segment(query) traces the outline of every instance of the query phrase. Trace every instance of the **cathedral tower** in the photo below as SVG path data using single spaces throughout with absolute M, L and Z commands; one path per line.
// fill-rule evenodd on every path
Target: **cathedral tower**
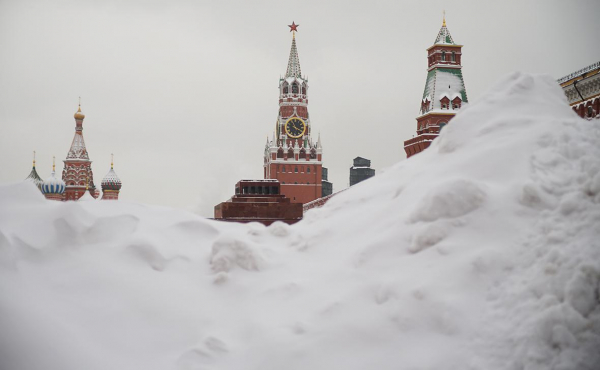
M 442 129 L 468 101 L 461 69 L 462 45 L 455 44 L 446 26 L 445 16 L 443 24 L 433 45 L 428 50 L 428 72 L 420 109 L 420 114 L 417 118 L 417 136 L 403 142 L 407 158 L 426 149 L 437 136 Z
M 76 123 L 75 134 L 71 147 L 64 162 L 64 166 L 62 178 L 66 185 L 65 196 L 65 200 L 78 200 L 84 193 L 87 189 L 93 197 L 97 197 L 96 190 L 93 180 L 93 173 L 91 168 L 91 164 L 82 134 L 83 127 L 82 126 L 85 115 L 81 112 L 81 108 L 79 103 L 79 109 L 74 115 Z
M 300 63 L 295 38 L 298 26 L 294 22 L 289 27 L 293 35 L 291 49 L 285 77 L 279 80 L 279 110 L 275 130 L 271 141 L 267 140 L 264 153 L 264 179 L 278 179 L 281 184 L 281 193 L 290 199 L 294 203 L 307 203 L 318 198 L 322 197 L 322 150 L 320 137 L 315 143 L 312 138 L 311 125 L 308 109 L 308 81 L 301 73 Z

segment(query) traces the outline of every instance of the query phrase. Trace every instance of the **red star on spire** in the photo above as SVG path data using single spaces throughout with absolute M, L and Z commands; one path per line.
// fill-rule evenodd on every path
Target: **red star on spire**
M 293 21 L 292 25 L 288 25 L 289 28 L 290 26 L 290 32 L 293 31 L 297 32 L 297 27 L 299 27 L 299 25 L 296 25 Z

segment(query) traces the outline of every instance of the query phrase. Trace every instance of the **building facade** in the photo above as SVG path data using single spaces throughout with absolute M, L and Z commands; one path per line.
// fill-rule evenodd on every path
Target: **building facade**
M 325 197 L 331 195 L 333 192 L 333 185 L 328 179 L 328 169 L 324 167 L 322 167 L 322 192 L 321 197 Z
M 303 213 L 303 209 L 302 204 L 290 202 L 290 199 L 280 193 L 281 185 L 278 180 L 270 179 L 263 180 L 240 180 L 235 187 L 235 193 L 230 199 L 215 206 L 214 211 L 214 219 L 217 220 L 239 222 L 245 223 L 250 222 L 260 222 L 267 226 L 276 221 L 281 221 L 290 224 L 296 223 L 302 219 Z
M 427 49 L 428 55 L 428 72 L 424 92 L 422 97 L 419 116 L 416 118 L 417 122 L 416 136 L 404 142 L 404 147 L 407 158 L 426 149 L 437 136 L 443 128 L 468 102 L 465 86 L 462 74 L 462 46 L 455 43 L 447 28 L 444 17 L 442 26 L 433 45 Z
M 352 186 L 358 183 L 374 176 L 375 174 L 375 170 L 371 168 L 371 161 L 365 158 L 360 157 L 356 157 L 353 161 L 353 165 L 350 169 L 349 183 L 351 187 Z
M 298 25 L 294 23 L 290 26 L 293 35 L 291 49 L 285 77 L 279 80 L 279 108 L 276 125 L 273 135 L 272 140 L 267 139 L 264 151 L 264 179 L 277 179 L 281 185 L 281 193 L 290 199 L 292 203 L 307 203 L 322 196 L 322 149 L 320 135 L 316 141 L 313 140 L 311 121 L 308 110 L 308 80 L 302 75 L 295 37 Z
M 600 119 L 600 61 L 562 78 L 556 81 L 561 85 L 569 103 L 576 114 L 583 118 L 592 119 Z

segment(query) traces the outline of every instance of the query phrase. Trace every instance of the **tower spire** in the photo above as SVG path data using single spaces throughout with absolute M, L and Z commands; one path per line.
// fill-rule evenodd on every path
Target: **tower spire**
M 55 170 L 55 156 L 53 156 L 53 164 L 52 171 L 54 174 Z
M 293 22 L 291 26 L 289 24 L 290 30 L 293 34 L 292 44 L 285 78 L 294 77 L 301 78 L 301 70 L 295 38 L 295 34 L 299 25 L 297 25 Z
M 33 154 L 33 168 L 35 168 L 36 158 L 36 152 L 34 149 Z
M 111 169 L 113 169 L 114 165 L 114 155 L 115 154 L 111 153 Z
M 446 25 L 445 14 L 445 9 L 443 12 L 443 23 L 434 43 L 434 45 L 437 44 L 444 44 L 455 45 L 455 43 L 452 38 L 452 37 L 449 32 Z

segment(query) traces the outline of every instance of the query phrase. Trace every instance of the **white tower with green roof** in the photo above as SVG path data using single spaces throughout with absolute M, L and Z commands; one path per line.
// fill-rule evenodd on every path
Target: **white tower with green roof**
M 462 73 L 461 61 L 462 57 L 462 45 L 457 45 L 450 34 L 444 17 L 442 26 L 433 45 L 427 49 L 428 53 L 428 72 L 417 122 L 417 135 L 411 139 L 404 141 L 404 147 L 407 158 L 426 149 L 437 136 L 442 129 L 461 108 L 468 104 L 468 100 Z

